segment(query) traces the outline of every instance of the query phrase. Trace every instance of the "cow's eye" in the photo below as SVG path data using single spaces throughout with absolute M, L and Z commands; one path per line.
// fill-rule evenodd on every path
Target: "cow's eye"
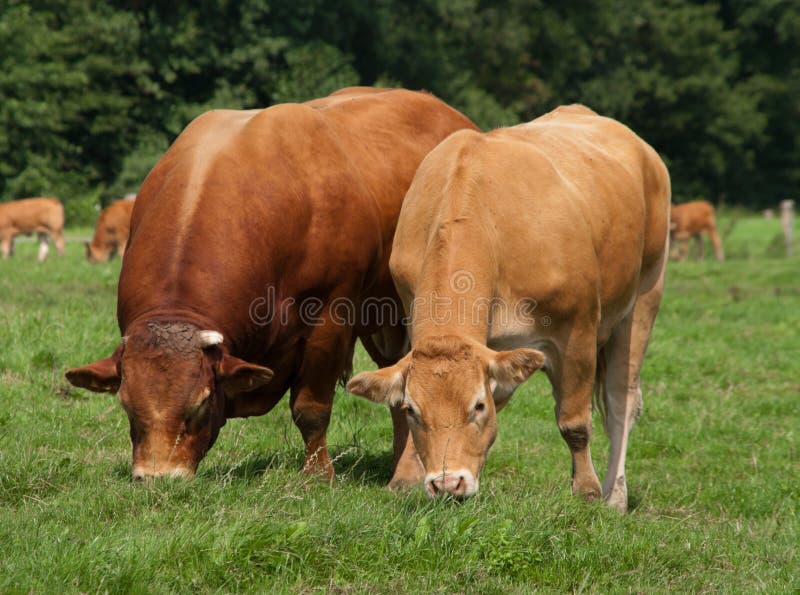
M 417 416 L 414 410 L 410 407 L 406 407 L 405 409 L 406 415 L 407 415 L 409 419 L 414 419 L 414 421 L 417 417 Z
M 474 407 L 474 411 L 477 413 L 483 412 L 485 410 L 486 406 L 484 402 L 478 402 Z

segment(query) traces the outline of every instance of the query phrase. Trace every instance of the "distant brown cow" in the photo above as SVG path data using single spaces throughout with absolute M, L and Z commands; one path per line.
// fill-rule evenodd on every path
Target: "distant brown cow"
M 711 240 L 717 260 L 721 262 L 725 260 L 722 241 L 717 230 L 715 215 L 715 210 L 712 204 L 706 201 L 694 201 L 672 206 L 671 215 L 670 233 L 673 247 L 671 257 L 683 261 L 688 257 L 689 239 L 693 237 L 696 242 L 698 260 L 702 260 L 704 255 L 704 246 L 702 232 L 706 232 Z
M 98 218 L 94 235 L 92 241 L 86 243 L 86 256 L 89 261 L 94 263 L 107 262 L 117 253 L 123 258 L 130 231 L 130 224 L 131 214 L 134 204 L 134 200 L 128 199 L 122 199 L 114 202 L 103 210 Z
M 400 90 L 353 88 L 314 101 L 246 111 L 216 110 L 197 117 L 180 135 L 150 173 L 139 191 L 131 222 L 131 233 L 119 280 L 117 316 L 122 339 L 112 356 L 66 373 L 71 384 L 95 391 L 116 392 L 129 419 L 134 479 L 193 475 L 228 418 L 266 414 L 290 391 L 291 414 L 305 441 L 305 471 L 333 475 L 325 439 L 337 381 L 350 369 L 356 337 L 361 338 L 375 361 L 387 366 L 404 354 L 404 328 L 399 320 L 373 318 L 363 306 L 371 299 L 400 305 L 387 265 L 402 199 L 423 156 L 454 131 L 475 127 L 468 119 L 430 94 Z M 394 412 L 399 447 L 406 446 L 405 414 Z
M 64 211 L 63 206 L 57 198 L 30 198 L 0 204 L 0 244 L 3 260 L 14 254 L 14 240 L 16 235 L 37 233 L 39 242 L 38 261 L 42 262 L 46 260 L 49 250 L 48 238 L 52 238 L 59 254 L 64 255 L 64 239 L 63 235 L 64 217 Z

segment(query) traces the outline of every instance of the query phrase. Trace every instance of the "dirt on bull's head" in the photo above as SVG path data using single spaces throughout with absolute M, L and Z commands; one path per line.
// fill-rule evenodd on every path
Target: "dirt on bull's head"
M 272 379 L 272 371 L 231 356 L 225 351 L 223 335 L 213 330 L 202 330 L 190 322 L 150 321 L 132 325 L 112 356 L 67 372 L 67 378 L 73 385 L 98 392 L 118 392 L 120 401 L 129 419 L 131 440 L 133 449 L 133 479 L 145 479 L 162 476 L 177 477 L 192 477 L 199 463 L 213 444 L 225 420 L 225 399 L 259 388 Z
M 348 391 L 374 401 L 402 407 L 405 411 L 415 446 L 425 469 L 425 487 L 430 495 L 448 494 L 459 497 L 471 496 L 477 492 L 479 479 L 487 454 L 497 435 L 496 409 L 506 402 L 515 388 L 543 365 L 544 357 L 541 352 L 531 349 L 495 352 L 473 341 L 453 336 L 429 337 L 415 345 L 410 354 L 394 366 L 357 375 L 348 384 Z

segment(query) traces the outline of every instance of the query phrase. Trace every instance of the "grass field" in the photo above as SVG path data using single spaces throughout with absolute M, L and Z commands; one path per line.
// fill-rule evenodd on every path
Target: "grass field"
M 36 244 L 19 244 L 17 256 L 0 267 L 0 592 L 75 592 L 310 591 L 375 592 L 684 591 L 800 591 L 800 258 L 782 259 L 777 222 L 741 217 L 724 221 L 729 262 L 673 263 L 668 271 L 668 287 L 643 373 L 645 411 L 631 437 L 627 473 L 632 511 L 626 516 L 575 500 L 569 493 L 570 455 L 556 428 L 548 383 L 540 374 L 520 389 L 499 417 L 500 432 L 486 467 L 479 496 L 464 503 L 429 500 L 421 490 L 399 497 L 383 489 L 389 475 L 391 435 L 388 411 L 343 393 L 338 394 L 329 437 L 339 476 L 331 485 L 301 477 L 302 443 L 284 402 L 266 417 L 230 421 L 193 481 L 134 484 L 130 481 L 128 423 L 115 398 L 70 389 L 63 378 L 65 368 L 109 355 L 116 344 L 115 289 L 120 262 L 90 267 L 79 244 L 69 244 L 67 256 L 36 265 Z M 607 442 L 598 420 L 592 449 L 598 471 L 605 469 Z M 357 352 L 356 370 L 371 366 L 363 352 Z

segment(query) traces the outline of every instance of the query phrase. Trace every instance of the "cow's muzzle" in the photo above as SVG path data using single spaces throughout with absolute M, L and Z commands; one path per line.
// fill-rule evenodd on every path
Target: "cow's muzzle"
M 436 474 L 428 474 L 425 479 L 425 484 L 428 494 L 432 497 L 447 495 L 460 498 L 468 497 L 473 495 L 477 492 L 478 486 L 478 481 L 470 471 L 465 469 L 454 471 L 447 471 Z

